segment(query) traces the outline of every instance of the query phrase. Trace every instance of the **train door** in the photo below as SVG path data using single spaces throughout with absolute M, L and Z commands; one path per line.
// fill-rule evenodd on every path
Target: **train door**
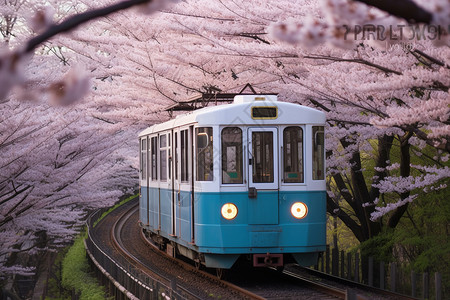
M 278 224 L 278 191 L 279 187 L 278 172 L 278 135 L 277 128 L 248 128 L 248 135 L 249 159 L 248 168 L 249 198 L 248 202 L 249 214 L 249 224 Z
M 172 181 L 173 185 L 172 190 L 172 235 L 178 237 L 182 237 L 181 230 L 181 205 L 182 195 L 181 197 L 182 184 L 187 181 L 186 178 L 187 174 L 186 167 L 186 145 L 187 143 L 186 138 L 187 134 L 187 130 L 181 130 L 176 129 L 172 134 L 173 138 L 172 160 L 173 176 Z
M 150 149 L 148 142 L 148 138 L 147 136 L 141 139 L 141 146 L 140 169 L 140 188 L 141 186 L 140 195 L 141 199 L 140 200 L 140 219 L 144 224 L 149 225 L 149 218 L 150 220 L 149 211 L 149 178 L 148 157 Z
M 171 139 L 169 150 L 169 178 L 171 193 L 171 236 L 177 236 L 176 231 L 176 192 L 178 184 L 177 179 L 178 175 L 177 164 L 178 162 L 177 157 L 178 153 L 177 149 L 178 143 L 177 141 L 178 135 L 173 129 L 170 135 Z
M 150 164 L 151 166 L 150 159 L 151 155 L 150 138 L 146 136 L 146 141 L 147 147 L 146 156 L 145 161 L 146 159 L 146 221 L 147 221 L 146 225 L 150 225 L 150 176 Z
M 190 171 L 190 182 L 191 186 L 190 189 L 191 201 L 190 206 L 191 210 L 190 213 L 191 235 L 191 243 L 195 245 L 195 223 L 194 202 L 195 204 L 194 197 L 194 126 L 190 126 L 189 129 L 189 140 L 190 150 L 189 155 L 190 165 L 189 163 Z

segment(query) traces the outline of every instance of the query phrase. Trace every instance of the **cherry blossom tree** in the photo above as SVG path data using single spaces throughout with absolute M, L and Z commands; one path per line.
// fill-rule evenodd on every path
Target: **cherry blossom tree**
M 143 126 L 142 122 L 156 121 L 158 116 L 150 112 L 144 120 L 135 121 L 137 117 L 127 116 L 125 103 L 122 104 L 123 111 L 119 117 L 109 113 L 111 105 L 79 100 L 90 91 L 97 88 L 91 82 L 93 75 L 88 73 L 92 65 L 70 59 L 71 55 L 62 46 L 53 47 L 46 39 L 75 27 L 89 20 L 138 4 L 139 13 L 149 13 L 161 8 L 162 1 L 129 1 L 105 4 L 103 8 L 87 10 L 87 6 L 81 3 L 43 1 L 39 3 L 31 1 L 7 1 L 0 9 L 0 32 L 2 36 L 2 47 L 0 57 L 0 147 L 1 151 L 0 162 L 0 277 L 3 287 L 10 286 L 15 274 L 22 275 L 32 275 L 38 266 L 27 264 L 27 257 L 47 251 L 53 251 L 68 244 L 79 230 L 88 210 L 111 205 L 123 194 L 133 192 L 136 187 L 137 175 L 136 159 L 134 153 L 137 143 L 134 137 Z M 77 14 L 65 20 L 65 14 Z M 78 100 L 78 106 L 70 105 Z M 54 23 L 55 17 L 61 20 Z
M 446 1 L 398 1 L 412 9 L 399 10 L 397 5 L 387 1 L 278 1 L 186 0 L 151 17 L 142 14 L 121 11 L 98 19 L 63 35 L 58 35 L 59 29 L 37 39 L 26 39 L 34 35 L 20 26 L 13 27 L 22 38 L 3 38 L 15 46 L 1 58 L 0 81 L 8 84 L 0 91 L 0 102 L 7 118 L 1 119 L 0 144 L 11 156 L 2 156 L 1 167 L 8 171 L 1 181 L 2 218 L 12 219 L 0 232 L 5 233 L 5 241 L 17 239 L 17 232 L 27 232 L 31 236 L 40 230 L 24 226 L 12 227 L 21 220 L 12 216 L 23 214 L 25 225 L 32 217 L 31 212 L 40 213 L 39 198 L 48 212 L 70 210 L 70 220 L 78 220 L 84 208 L 109 204 L 117 195 L 117 187 L 133 187 L 132 166 L 136 167 L 136 135 L 139 129 L 168 118 L 163 108 L 198 94 L 211 91 L 238 92 L 249 82 L 259 92 L 278 92 L 280 100 L 316 107 L 328 113 L 327 158 L 329 185 L 327 208 L 329 213 L 341 219 L 361 242 L 367 240 L 389 227 L 394 228 L 415 198 L 425 193 L 447 190 L 449 171 L 449 52 L 446 28 L 450 18 Z M 83 65 L 91 80 L 89 86 L 79 72 L 67 71 L 77 65 Z M 70 104 L 87 91 L 91 92 L 75 106 L 49 107 L 47 103 Z M 48 26 L 48 10 L 37 21 L 37 28 Z M 78 2 L 75 10 L 83 11 L 94 4 Z M 12 243 L 8 247 L 20 251 L 28 247 Z M 28 63 L 25 59 L 28 52 L 35 52 Z M 112 5 L 106 0 L 95 4 Z M 68 229 L 62 225 L 59 234 Z M 19 87 L 11 94 L 11 86 Z M 37 203 L 22 213 L 32 203 Z
M 427 13 L 431 17 L 424 21 L 419 18 L 395 14 L 388 7 L 381 11 L 356 2 L 338 1 L 307 2 L 277 1 L 252 1 L 242 5 L 233 1 L 185 1 L 153 20 L 141 20 L 133 25 L 126 24 L 123 14 L 106 20 L 98 35 L 80 35 L 81 46 L 70 46 L 79 53 L 88 46 L 107 49 L 108 58 L 121 59 L 128 69 L 124 72 L 123 67 L 111 66 L 109 71 L 136 91 L 144 84 L 150 93 L 156 92 L 163 103 L 170 104 L 184 99 L 194 93 L 205 92 L 209 89 L 238 92 L 248 81 L 261 92 L 278 92 L 281 99 L 316 107 L 327 112 L 329 121 L 328 163 L 330 176 L 328 206 L 329 213 L 339 217 L 353 232 L 359 241 L 364 241 L 380 233 L 383 227 L 395 227 L 413 200 L 422 193 L 446 189 L 448 177 L 449 127 L 449 75 L 447 37 L 445 32 L 416 40 L 407 35 L 405 18 L 442 26 L 449 20 L 447 7 L 440 2 L 407 2 L 416 7 L 418 15 Z M 362 27 L 370 22 L 378 30 L 388 28 L 393 30 L 389 39 L 383 36 L 377 41 L 376 35 L 355 35 L 352 28 L 358 25 Z M 159 110 L 163 107 L 158 100 L 154 110 Z M 399 39 L 400 30 L 405 30 L 403 40 Z M 132 83 L 136 76 L 140 81 Z
M 450 117 L 448 88 L 450 83 L 448 36 L 449 8 L 445 1 L 409 2 L 416 9 L 415 16 L 399 15 L 388 7 L 382 11 L 354 2 L 341 1 L 299 2 L 285 1 L 269 2 L 253 1 L 244 5 L 231 1 L 190 1 L 178 5 L 164 17 L 164 27 L 172 31 L 159 34 L 162 50 L 158 54 L 160 62 L 175 59 L 171 66 L 153 64 L 147 67 L 153 71 L 155 82 L 164 96 L 176 101 L 170 91 L 162 90 L 163 82 L 168 82 L 171 89 L 198 91 L 200 87 L 210 86 L 222 91 L 237 91 L 248 81 L 262 92 L 278 92 L 281 99 L 315 107 L 327 112 L 329 122 L 327 147 L 329 183 L 327 206 L 328 212 L 342 221 L 360 242 L 367 241 L 389 228 L 395 228 L 402 218 L 411 218 L 408 208 L 414 200 L 429 193 L 448 193 Z M 419 23 L 413 25 L 404 21 L 412 19 Z M 183 53 L 195 53 L 196 55 L 180 55 L 176 49 Z M 164 42 L 164 34 L 171 37 Z M 143 59 L 138 61 L 142 64 L 149 62 Z
M 411 25 L 368 7 L 354 3 L 350 5 L 344 1 L 323 1 L 324 16 L 315 18 L 305 25 L 291 25 L 296 22 L 272 24 L 271 30 L 274 35 L 289 42 L 301 42 L 310 47 L 327 41 L 338 47 L 355 49 L 344 56 L 326 55 L 307 55 L 306 58 L 326 62 L 327 67 L 332 66 L 337 69 L 328 68 L 318 72 L 326 81 L 315 87 L 320 96 L 311 95 L 311 102 L 328 112 L 330 123 L 329 131 L 335 139 L 329 150 L 328 167 L 333 179 L 329 195 L 328 207 L 330 212 L 339 216 L 361 242 L 378 234 L 383 224 L 379 219 L 384 215 L 389 216 L 386 225 L 394 229 L 410 204 L 420 193 L 447 188 L 449 173 L 448 162 L 450 132 L 448 42 L 449 6 L 443 1 L 427 2 L 427 11 L 411 1 L 405 1 L 414 9 L 400 11 L 388 2 L 361 1 L 378 7 L 400 18 L 433 24 L 444 31 L 426 41 L 406 40 L 400 38 L 403 28 Z M 385 28 L 388 24 L 391 31 L 394 23 L 400 31 L 389 40 L 383 39 L 376 41 L 364 39 L 342 43 L 342 38 L 355 23 L 364 29 L 364 24 L 372 23 L 374 28 Z M 366 153 L 376 149 L 374 172 L 365 172 L 360 152 Z M 433 157 L 424 157 L 423 152 L 426 144 L 430 145 L 435 153 Z M 339 206 L 339 198 L 349 205 L 351 213 Z M 397 195 L 395 202 L 386 201 L 385 195 Z M 391 161 L 391 155 L 399 151 L 399 161 Z M 345 80 L 340 80 L 333 74 L 346 74 Z M 420 164 L 412 164 L 412 155 L 419 159 Z M 370 186 L 366 185 L 368 175 L 372 177 Z M 369 44 L 384 42 L 384 47 Z M 351 216 L 355 211 L 357 221 Z M 310 87 L 315 83 L 308 79 Z M 344 156 L 346 165 L 341 164 Z M 434 45 L 444 45 L 441 49 Z M 363 71 L 361 65 L 368 66 Z M 396 152 L 393 147 L 399 147 Z

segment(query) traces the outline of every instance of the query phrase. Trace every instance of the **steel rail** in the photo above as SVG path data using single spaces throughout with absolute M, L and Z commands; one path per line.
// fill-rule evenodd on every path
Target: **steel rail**
M 325 294 L 336 297 L 340 299 L 346 299 L 347 295 L 347 294 L 346 290 L 340 289 L 327 284 L 314 281 L 305 278 L 297 274 L 284 270 L 282 274 L 301 281 L 304 285 L 305 284 L 311 288 L 319 291 Z
M 135 214 L 138 209 L 138 204 L 134 205 L 119 217 L 117 221 L 114 224 L 111 229 L 111 239 L 116 249 L 121 253 L 127 257 L 129 261 L 130 261 L 144 273 L 148 276 L 157 281 L 167 289 L 167 290 L 172 291 L 176 288 L 176 290 L 181 291 L 193 299 L 201 299 L 200 297 L 191 292 L 186 288 L 176 283 L 174 284 L 172 280 L 168 277 L 153 270 L 132 254 L 127 250 L 126 246 L 122 240 L 121 235 L 122 230 L 127 220 Z M 142 269 L 144 268 L 152 272 L 152 274 L 149 274 Z M 151 291 L 151 287 L 149 287 L 144 283 L 141 284 Z M 155 275 L 156 276 L 163 280 L 154 279 Z
M 100 213 L 103 209 L 97 209 L 94 213 L 90 214 L 86 221 L 86 225 L 88 229 L 88 238 L 84 241 L 84 245 L 87 253 L 94 264 L 100 271 L 103 275 L 107 277 L 110 282 L 124 295 L 129 299 L 134 300 L 138 299 L 122 285 L 107 271 L 103 267 L 97 260 L 95 256 L 91 251 L 87 244 L 87 240 L 101 253 L 118 267 L 121 268 L 117 262 L 100 248 L 97 241 L 92 234 L 91 230 L 93 227 L 92 220 L 93 216 Z
M 418 299 L 411 296 L 406 295 L 382 289 L 357 282 L 343 278 L 321 272 L 320 271 L 296 265 L 295 268 L 296 268 L 309 274 L 325 279 L 342 284 L 349 287 L 353 288 L 357 288 L 365 291 L 369 291 L 379 295 L 389 296 L 396 299 L 401 300 L 413 300 Z
M 111 228 L 111 237 L 116 249 L 122 253 L 139 269 L 148 269 L 163 280 L 165 283 L 158 281 L 169 290 L 172 283 L 168 277 L 153 271 L 150 267 L 141 261 L 126 249 L 126 246 L 123 241 L 120 234 L 127 220 L 133 216 L 138 209 L 138 205 L 134 205 L 121 215 Z M 247 298 L 261 300 L 265 298 L 225 280 L 219 280 L 215 275 L 199 269 L 191 264 L 178 259 L 159 249 L 152 241 L 147 238 L 142 230 L 140 230 L 140 235 L 144 242 L 154 249 L 156 253 L 165 257 L 177 264 L 186 270 L 207 278 L 212 281 Z M 291 280 L 293 279 L 301 281 L 303 285 L 322 293 L 341 299 L 347 299 L 347 291 L 326 284 L 313 281 L 300 276 L 300 275 L 285 270 L 282 275 Z M 180 285 L 176 284 L 178 289 L 189 295 L 190 297 L 199 299 L 201 299 Z M 357 296 L 357 299 L 364 299 Z M 147 274 L 149 277 L 154 277 L 148 274 Z
M 230 282 L 223 280 L 221 280 L 216 276 L 208 272 L 202 270 L 188 263 L 176 258 L 161 250 L 151 241 L 147 238 L 141 229 L 141 238 L 159 254 L 162 255 L 181 266 L 182 268 L 186 270 L 207 278 L 213 282 L 215 282 L 229 289 L 241 294 L 245 297 L 256 300 L 265 300 L 265 298 L 253 293 Z

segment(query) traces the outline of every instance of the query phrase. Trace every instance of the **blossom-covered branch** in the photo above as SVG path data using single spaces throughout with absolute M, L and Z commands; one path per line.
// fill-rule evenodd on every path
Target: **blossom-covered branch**
M 136 6 L 141 6 L 140 11 L 144 13 L 151 13 L 164 7 L 169 2 L 176 2 L 176 0 L 167 1 L 161 0 L 127 0 L 107 6 L 86 11 L 72 16 L 58 24 L 52 24 L 53 15 L 53 10 L 49 9 L 43 9 L 38 11 L 35 17 L 31 21 L 31 26 L 34 30 L 43 32 L 30 39 L 21 50 L 17 50 L 12 52 L 0 53 L 0 102 L 6 98 L 13 87 L 20 85 L 24 86 L 27 82 L 23 75 L 25 67 L 36 48 L 46 41 L 60 34 L 73 30 L 82 24 L 104 16 Z M 62 80 L 53 84 L 46 91 L 50 92 L 53 96 L 53 103 L 59 105 L 68 105 L 80 99 L 89 92 L 89 88 L 88 79 L 79 72 L 73 72 L 66 77 L 67 81 Z
M 387 0 L 319 0 L 322 10 L 322 16 L 308 16 L 304 18 L 290 18 L 272 23 L 269 27 L 269 34 L 278 39 L 294 44 L 301 44 L 306 47 L 316 47 L 322 44 L 329 44 L 333 46 L 348 49 L 354 48 L 359 41 L 369 41 L 382 47 L 387 44 L 394 44 L 400 42 L 409 43 L 427 38 L 433 40 L 436 45 L 447 46 L 450 35 L 448 27 L 450 18 L 450 6 L 447 0 L 433 0 L 426 9 L 420 6 L 412 0 L 391 1 Z
M 52 25 L 44 32 L 33 38 L 29 40 L 25 48 L 25 52 L 31 52 L 38 46 L 44 42 L 58 34 L 66 32 L 74 29 L 82 24 L 100 17 L 104 17 L 105 16 L 134 6 L 152 2 L 154 0 L 128 0 L 126 1 L 120 2 L 112 5 L 100 8 L 87 11 L 70 17 L 65 20 L 59 24 Z

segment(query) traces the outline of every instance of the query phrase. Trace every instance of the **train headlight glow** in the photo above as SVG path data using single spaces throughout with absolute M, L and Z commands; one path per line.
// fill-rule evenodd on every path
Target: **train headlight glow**
M 307 215 L 308 211 L 307 205 L 301 202 L 295 202 L 291 207 L 291 213 L 295 218 L 300 219 L 304 218 Z
M 227 203 L 223 205 L 221 209 L 221 213 L 224 218 L 228 220 L 232 220 L 233 219 L 237 216 L 238 212 L 237 206 L 235 204 L 231 203 Z

